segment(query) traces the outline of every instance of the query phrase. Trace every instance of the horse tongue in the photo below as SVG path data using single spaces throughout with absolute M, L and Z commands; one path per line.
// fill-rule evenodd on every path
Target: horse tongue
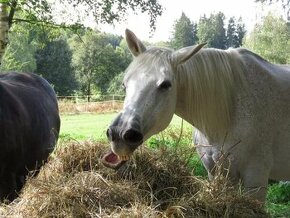
M 117 169 L 123 165 L 126 161 L 124 161 L 120 160 L 118 156 L 111 151 L 110 151 L 104 155 L 101 160 L 104 165 L 109 168 L 116 169 Z

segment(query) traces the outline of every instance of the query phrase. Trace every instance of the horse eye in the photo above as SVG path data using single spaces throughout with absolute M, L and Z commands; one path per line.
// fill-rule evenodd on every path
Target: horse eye
M 172 85 L 170 81 L 168 80 L 166 80 L 162 82 L 158 87 L 159 90 L 164 90 L 169 89 Z

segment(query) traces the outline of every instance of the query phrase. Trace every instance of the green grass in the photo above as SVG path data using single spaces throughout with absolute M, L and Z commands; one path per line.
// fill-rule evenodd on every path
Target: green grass
M 266 211 L 272 216 L 270 217 L 289 218 L 290 216 L 290 202 L 282 204 L 277 203 L 273 203 L 268 201 L 266 204 Z
M 272 216 L 273 217 L 290 217 L 290 184 L 288 183 L 275 182 L 274 184 L 269 185 L 267 193 L 267 198 L 266 209 Z
M 113 113 L 111 114 L 91 114 L 69 115 L 61 115 L 61 123 L 60 138 L 72 138 L 76 140 L 80 140 L 92 139 L 96 140 L 101 141 L 106 139 L 106 130 L 109 125 L 114 118 L 115 118 L 117 114 Z
M 90 114 L 68 115 L 61 115 L 61 123 L 60 138 L 72 138 L 76 140 L 94 139 L 100 141 L 106 140 L 106 129 L 117 115 L 117 113 L 107 113 L 103 114 Z M 181 119 L 175 115 L 170 125 L 172 127 L 180 128 L 181 124 Z M 191 128 L 190 124 L 184 122 L 184 128 Z

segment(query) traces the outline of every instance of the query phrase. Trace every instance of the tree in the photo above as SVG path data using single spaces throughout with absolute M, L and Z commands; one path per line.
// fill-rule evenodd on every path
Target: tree
M 116 48 L 116 52 L 120 57 L 122 61 L 123 59 L 122 69 L 124 70 L 119 73 L 109 82 L 108 87 L 106 91 L 108 94 L 112 94 L 125 95 L 124 89 L 122 86 L 122 84 L 124 76 L 124 71 L 125 69 L 129 64 L 132 60 L 132 54 L 128 48 L 127 44 L 125 39 L 122 39 L 119 46 Z
M 233 48 L 237 47 L 236 44 L 237 46 L 238 37 L 236 33 L 236 27 L 237 29 L 234 17 L 231 17 L 229 20 L 228 24 L 226 38 L 227 36 L 227 45 L 228 49 L 230 47 L 235 47 Z
M 36 69 L 35 52 L 37 48 L 38 43 L 36 37 L 31 37 L 33 30 L 27 24 L 23 23 L 24 24 L 13 26 L 13 30 L 9 34 L 10 42 L 4 55 L 1 67 L 1 71 L 15 71 L 28 72 L 32 72 Z
M 242 20 L 240 17 L 237 24 L 234 17 L 231 17 L 228 22 L 228 25 L 226 33 L 226 42 L 227 48 L 231 47 L 236 48 L 241 46 L 242 45 L 242 41 L 246 32 L 245 30 L 245 26 L 242 22 Z
M 243 40 L 246 34 L 245 24 L 243 22 L 241 17 L 238 19 L 236 31 L 237 35 L 237 47 L 241 46 L 243 44 Z
M 290 63 L 290 28 L 284 20 L 280 17 L 276 17 L 269 13 L 264 19 L 262 24 L 256 26 L 256 28 L 251 32 L 249 36 L 245 41 L 244 46 L 252 50 L 262 56 L 266 59 L 272 62 L 281 64 L 285 64 Z
M 224 13 L 220 12 L 216 14 L 211 14 L 209 18 L 208 19 L 205 15 L 200 18 L 198 25 L 198 30 L 197 34 L 200 43 L 207 43 L 208 47 L 211 47 L 223 49 L 226 48 L 226 31 L 224 27 L 224 22 L 225 18 Z
M 7 4 L 0 3 L 0 66 L 2 62 L 2 58 L 5 52 L 7 44 L 8 44 L 8 34 L 9 26 L 7 20 L 8 15 L 7 12 Z
M 125 92 L 123 86 L 122 88 L 122 84 L 124 76 L 124 72 L 120 72 L 122 73 L 117 74 L 110 82 L 107 92 L 108 93 L 110 94 L 125 95 Z
M 115 51 L 120 57 L 122 61 L 122 68 L 125 67 L 124 69 L 128 66 L 131 61 L 132 63 L 133 56 L 132 58 L 132 54 L 128 47 L 126 40 L 123 37 L 122 40 L 121 40 L 119 45 L 116 47 Z
M 255 0 L 255 2 L 265 3 L 269 4 L 273 4 L 275 2 L 279 2 L 284 10 L 285 10 L 287 18 L 287 19 L 290 23 L 290 0 Z
M 92 32 L 88 31 L 85 35 L 80 38 L 76 37 L 70 41 L 70 45 L 73 51 L 73 66 L 76 72 L 78 79 L 80 83 L 81 92 L 84 94 L 89 96 L 94 93 L 98 93 L 105 94 L 109 86 L 111 80 L 118 74 L 124 71 L 128 64 L 126 60 L 123 55 L 128 55 L 124 52 L 121 52 L 119 47 L 115 50 L 113 46 L 108 42 L 108 38 L 103 34 L 99 32 Z
M 8 42 L 7 37 L 8 39 L 7 33 L 13 23 L 22 22 L 27 22 L 31 24 L 44 25 L 51 25 L 65 27 L 68 23 L 59 23 L 60 19 L 56 19 L 55 14 L 54 5 L 67 5 L 72 6 L 71 10 L 75 10 L 72 14 L 76 17 L 80 18 L 80 15 L 92 15 L 97 23 L 106 23 L 110 24 L 121 21 L 128 13 L 128 8 L 135 10 L 139 10 L 143 13 L 148 13 L 150 17 L 150 25 L 154 31 L 155 27 L 155 23 L 157 16 L 160 16 L 162 12 L 162 6 L 155 0 L 131 0 L 127 1 L 121 0 L 112 1 L 106 0 L 91 1 L 83 0 L 56 0 L 52 1 L 46 0 L 0 0 L 0 60 L 1 60 Z M 82 20 L 78 19 L 71 23 L 71 26 L 77 27 L 82 26 Z M 81 7 L 81 11 L 77 10 Z M 56 15 L 60 17 L 60 14 Z
M 2 62 L 1 69 L 3 71 L 19 71 L 32 72 L 36 69 L 36 65 L 35 54 L 36 50 L 41 49 L 47 45 L 47 43 L 56 39 L 59 39 L 60 36 L 67 34 L 68 30 L 64 31 L 58 28 L 58 29 L 45 26 L 33 25 L 28 24 L 23 22 L 12 26 L 9 32 L 10 43 L 9 43 Z
M 38 49 L 35 56 L 36 58 L 36 68 L 35 73 L 41 75 L 47 79 L 49 83 L 51 83 L 54 87 L 54 89 L 58 95 L 69 95 L 73 94 L 76 89 L 77 84 L 74 72 L 71 65 L 72 59 L 72 53 L 67 43 L 64 39 L 59 39 L 47 42 L 47 44 L 42 49 Z
M 175 22 L 173 29 L 173 37 L 171 41 L 171 47 L 175 48 L 176 49 L 184 47 L 189 46 L 196 44 L 197 40 L 197 26 L 195 23 L 191 22 L 189 18 L 186 16 L 184 12 L 183 11 L 181 17 L 177 20 Z

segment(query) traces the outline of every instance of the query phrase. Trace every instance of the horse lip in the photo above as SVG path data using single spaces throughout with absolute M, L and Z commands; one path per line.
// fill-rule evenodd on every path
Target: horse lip
M 109 168 L 117 170 L 127 162 L 130 158 L 130 157 L 137 148 L 141 145 L 142 145 L 143 141 L 142 139 L 140 142 L 133 144 L 127 144 L 126 147 L 127 145 L 130 149 L 130 155 L 125 155 L 129 157 L 128 160 L 122 159 L 120 159 L 120 157 L 117 153 L 112 150 L 112 148 L 108 151 L 101 157 L 101 161 L 103 165 Z M 108 157 L 111 155 L 115 160 L 109 161 Z M 112 141 L 110 142 L 114 144 L 114 142 Z
M 129 160 L 120 160 L 118 156 L 114 152 L 110 150 L 110 151 L 107 152 L 107 153 L 102 156 L 101 161 L 103 165 L 109 168 L 117 170 L 127 162 Z M 109 162 L 107 159 L 110 155 L 115 155 L 117 159 L 114 163 Z

